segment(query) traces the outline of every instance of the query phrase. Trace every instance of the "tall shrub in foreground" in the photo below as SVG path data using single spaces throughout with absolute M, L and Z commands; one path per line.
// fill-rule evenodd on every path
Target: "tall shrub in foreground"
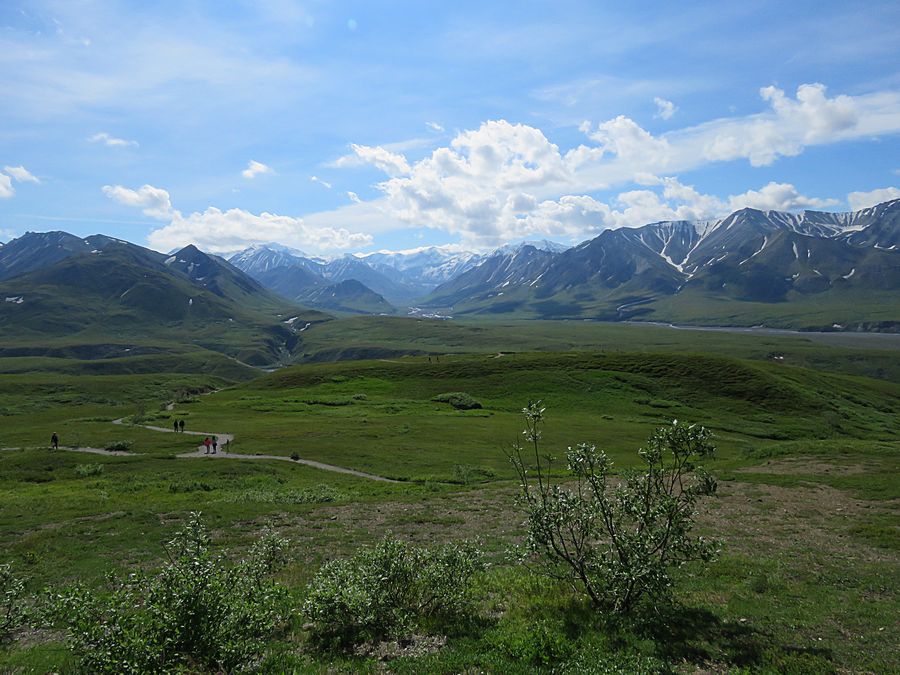
M 672 584 L 669 570 L 692 560 L 710 561 L 718 551 L 715 543 L 692 534 L 696 504 L 700 498 L 714 494 L 717 482 L 695 462 L 714 453 L 708 429 L 676 422 L 658 429 L 638 452 L 642 463 L 640 470 L 625 470 L 613 476 L 613 464 L 605 452 L 594 445 L 581 444 L 566 451 L 566 466 L 571 478 L 563 485 L 551 477 L 554 459 L 541 451 L 541 432 L 545 410 L 536 402 L 523 409 L 526 425 L 524 432 L 525 445 L 516 444 L 508 455 L 520 480 L 519 502 L 527 514 L 527 534 L 522 559 L 550 577 L 569 583 L 576 591 L 586 594 L 597 609 L 625 614 L 634 610 L 642 600 L 658 601 L 669 594 Z
M 387 538 L 373 547 L 362 549 L 350 558 L 326 563 L 311 581 L 302 613 L 312 624 L 312 637 L 323 646 L 347 646 L 369 640 L 400 636 L 421 627 L 431 619 L 456 619 L 464 616 L 473 609 L 472 581 L 475 574 L 485 568 L 481 552 L 469 543 L 446 545 L 434 548 L 417 547 L 395 539 Z
M 99 593 L 79 586 L 50 596 L 50 619 L 68 629 L 70 646 L 79 657 L 83 668 L 89 672 L 130 673 L 158 672 L 200 666 L 215 670 L 233 670 L 261 651 L 267 639 L 284 619 L 284 590 L 269 580 L 269 576 L 282 561 L 287 542 L 269 531 L 254 544 L 246 558 L 233 565 L 209 550 L 210 539 L 198 513 L 194 513 L 167 546 L 169 562 L 155 575 L 133 574 L 119 581 L 109 593 Z

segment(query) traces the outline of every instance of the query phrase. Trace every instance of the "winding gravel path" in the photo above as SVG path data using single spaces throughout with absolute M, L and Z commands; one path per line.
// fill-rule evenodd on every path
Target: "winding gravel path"
M 201 442 L 195 451 L 178 454 L 177 458 L 190 459 L 205 459 L 218 460 L 222 459 L 241 460 L 274 460 L 306 465 L 321 470 L 344 474 L 381 482 L 398 483 L 404 482 L 381 476 L 326 463 L 301 458 L 295 459 L 287 456 L 258 454 L 250 455 L 227 452 L 226 448 L 235 439 L 232 434 L 221 432 L 182 431 L 177 433 L 205 438 L 216 436 L 219 441 L 219 450 L 214 454 L 208 454 L 205 447 Z M 138 456 L 142 453 L 87 447 L 60 446 L 59 451 L 75 452 L 110 456 Z M 123 418 L 113 420 L 112 424 L 127 426 L 138 426 L 150 430 L 165 433 L 175 433 L 174 429 L 150 425 L 128 425 Z M 0 451 L 14 451 L 24 449 L 16 447 L 2 447 Z M 167 406 L 167 411 L 174 408 Z
M 216 436 L 219 441 L 219 450 L 214 454 L 207 454 L 206 448 L 202 443 L 198 445 L 196 451 L 178 454 L 177 458 L 196 459 L 274 460 L 306 465 L 317 469 L 350 475 L 376 481 L 394 483 L 402 483 L 400 481 L 360 471 L 307 459 L 293 459 L 287 456 L 258 454 L 250 455 L 227 452 L 226 448 L 235 439 L 232 434 L 221 432 L 182 431 L 178 434 L 208 437 Z M 150 425 L 133 425 L 155 431 L 166 433 L 175 433 L 173 428 L 162 427 Z M 83 448 L 80 451 L 90 451 L 102 454 L 135 454 Z M 113 420 L 113 424 L 125 425 L 124 419 Z

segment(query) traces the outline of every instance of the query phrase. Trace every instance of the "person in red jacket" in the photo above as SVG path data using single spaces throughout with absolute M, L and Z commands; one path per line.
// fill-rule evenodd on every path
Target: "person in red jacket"
M 211 440 L 209 437 L 206 437 L 203 442 L 203 444 L 205 447 L 205 453 L 203 454 L 209 454 L 210 452 Z

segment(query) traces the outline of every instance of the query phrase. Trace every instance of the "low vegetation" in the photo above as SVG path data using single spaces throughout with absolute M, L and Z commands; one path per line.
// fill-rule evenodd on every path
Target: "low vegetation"
M 170 561 L 158 572 L 151 575 L 132 573 L 121 579 L 108 593 L 77 586 L 50 595 L 46 611 L 49 622 L 67 629 L 69 644 L 85 671 L 103 673 L 135 673 L 162 672 L 199 666 L 212 670 L 232 671 L 260 652 L 277 627 L 283 622 L 286 610 L 284 590 L 270 581 L 269 576 L 282 563 L 286 542 L 272 533 L 263 535 L 250 550 L 247 558 L 234 565 L 228 564 L 225 557 L 211 553 L 209 535 L 198 514 L 193 514 L 165 549 Z
M 431 349 L 427 341 L 455 342 L 461 331 L 483 336 L 484 354 L 405 358 L 292 366 L 238 385 L 215 377 L 177 374 L 74 375 L 42 373 L 0 375 L 0 566 L 6 563 L 14 617 L 0 651 L 0 671 L 17 673 L 139 669 L 109 657 L 111 645 L 146 670 L 285 672 L 894 672 L 900 645 L 892 628 L 900 608 L 897 521 L 900 388 L 891 380 L 858 377 L 870 369 L 891 373 L 891 351 L 827 347 L 804 338 L 711 336 L 704 341 L 663 329 L 637 328 L 628 347 L 607 327 L 537 324 L 530 334 L 499 348 L 500 329 L 422 322 L 420 349 Z M 589 578 L 602 602 L 595 603 L 566 562 L 532 549 L 523 560 L 508 553 L 531 532 L 521 478 L 501 450 L 521 436 L 522 402 L 541 398 L 550 411 L 537 456 L 529 445 L 521 452 L 532 496 L 540 502 L 536 466 L 559 493 L 583 497 L 542 512 L 577 515 L 598 572 Z M 465 572 L 465 600 L 430 601 L 404 579 L 425 576 L 426 561 L 478 538 L 480 550 L 442 564 Z M 236 575 L 252 557 L 266 525 L 287 541 L 286 557 L 259 578 L 267 614 L 251 610 L 256 591 L 244 591 Z M 194 458 L 198 437 L 110 423 L 144 409 L 147 423 L 167 429 L 183 418 L 186 431 L 235 434 L 228 452 L 256 457 L 253 461 Z M 611 551 L 602 502 L 650 571 L 631 592 L 598 570 L 632 570 Z M 685 487 L 698 486 L 693 504 L 679 490 L 658 492 L 660 508 L 645 518 L 633 508 L 641 487 L 673 477 L 676 444 Z M 201 509 L 208 530 L 196 556 L 173 555 L 173 535 Z M 652 540 L 634 537 L 635 528 L 658 534 L 669 517 L 687 547 L 654 561 Z M 483 407 L 462 411 L 432 400 L 437 392 L 466 392 Z M 66 448 L 105 448 L 113 437 L 132 444 L 129 455 L 83 455 Z M 187 635 L 174 617 L 208 617 L 215 606 L 219 624 Z M 563 457 L 547 465 L 546 449 L 572 447 L 572 458 L 595 470 L 572 474 Z M 395 479 L 394 483 L 316 469 L 307 459 Z M 696 555 L 701 539 L 722 542 L 717 558 Z M 554 348 L 546 353 L 512 353 L 525 339 Z M 692 469 L 701 463 L 718 479 L 714 498 L 701 497 L 714 485 Z M 47 451 L 51 431 L 58 431 L 63 451 Z M 191 577 L 181 561 L 197 560 L 201 578 Z M 701 426 L 715 433 L 716 453 L 711 455 Z M 42 599 L 53 598 L 57 614 L 41 612 Z M 567 352 L 566 335 L 588 351 Z
M 471 544 L 451 544 L 430 548 L 414 546 L 395 539 L 385 539 L 373 547 L 363 549 L 350 558 L 329 562 L 312 579 L 302 610 L 304 616 L 310 621 L 313 639 L 320 645 L 345 647 L 365 641 L 376 641 L 389 637 L 402 637 L 427 628 L 428 621 L 461 619 L 474 612 L 475 604 L 473 589 L 474 577 L 484 569 L 482 554 Z

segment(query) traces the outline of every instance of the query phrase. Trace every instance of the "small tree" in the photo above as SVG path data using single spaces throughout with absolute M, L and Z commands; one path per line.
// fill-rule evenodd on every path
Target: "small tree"
M 586 594 L 596 608 L 617 613 L 630 613 L 643 598 L 659 599 L 667 595 L 671 587 L 670 569 L 692 560 L 710 561 L 717 552 L 716 543 L 691 535 L 697 500 L 716 491 L 716 481 L 694 462 L 714 453 L 710 432 L 702 427 L 677 423 L 658 429 L 638 453 L 644 465 L 642 469 L 623 471 L 618 479 L 613 478 L 613 464 L 604 451 L 585 443 L 566 452 L 567 467 L 574 480 L 564 487 L 550 478 L 554 457 L 541 454 L 541 431 L 545 410 L 538 401 L 523 409 L 526 425 L 524 435 L 528 449 L 517 443 L 508 455 L 520 479 L 519 502 L 527 513 L 527 536 L 522 560 L 536 562 L 540 572 L 571 584 L 575 590 Z

